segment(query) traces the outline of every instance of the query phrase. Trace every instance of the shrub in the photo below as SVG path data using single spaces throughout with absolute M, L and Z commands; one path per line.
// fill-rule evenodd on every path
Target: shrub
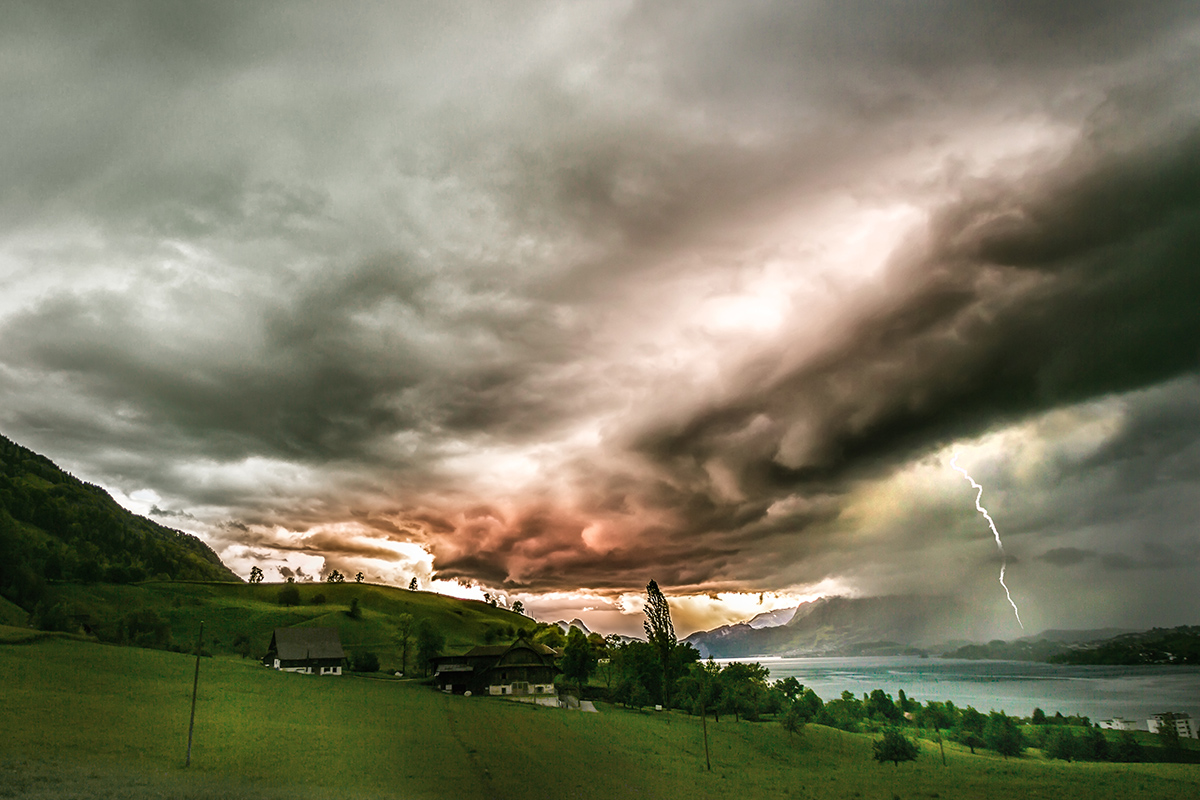
M 285 606 L 296 606 L 300 604 L 300 597 L 298 588 L 293 584 L 289 583 L 280 589 L 277 596 L 279 604 Z
M 365 673 L 378 671 L 380 666 L 377 655 L 372 652 L 363 652 L 355 655 L 352 660 L 351 671 L 356 672 Z

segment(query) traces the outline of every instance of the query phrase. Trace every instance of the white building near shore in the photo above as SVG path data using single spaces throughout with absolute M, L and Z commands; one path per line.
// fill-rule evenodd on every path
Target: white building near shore
M 1138 724 L 1135 720 L 1130 720 L 1119 717 L 1101 721 L 1097 724 L 1103 729 L 1123 731 L 1128 731 L 1139 730 Z
M 1161 733 L 1163 728 L 1173 722 L 1178 733 L 1181 738 L 1199 738 L 1197 729 L 1193 725 L 1190 715 L 1182 712 L 1166 712 L 1155 715 L 1147 721 L 1149 731 L 1156 734 Z

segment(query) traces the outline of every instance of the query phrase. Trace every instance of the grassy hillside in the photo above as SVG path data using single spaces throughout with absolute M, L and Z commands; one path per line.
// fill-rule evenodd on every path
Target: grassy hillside
M 1187 765 L 1066 763 L 1043 761 L 1037 754 L 1007 761 L 947 744 L 947 766 L 943 766 L 934 746 L 924 742 L 916 763 L 884 767 L 870 760 L 871 738 L 811 725 L 793 739 L 774 723 L 708 722 L 713 772 L 704 772 L 700 722 L 684 715 L 629 712 L 605 706 L 599 715 L 511 704 L 490 698 L 444 696 L 414 683 L 350 677 L 326 678 L 278 673 L 230 656 L 202 660 L 192 768 L 183 769 L 194 658 L 185 655 L 53 638 L 22 644 L 0 644 L 0 706 L 6 710 L 6 735 L 0 738 L 0 784 L 9 795 L 45 800 L 82 796 L 220 798 L 603 798 L 650 797 L 723 798 L 985 798 L 1151 798 L 1196 796 L 1200 791 L 1200 771 Z
M 391 587 L 349 583 L 291 584 L 299 591 L 300 605 L 280 606 L 279 593 L 285 584 L 257 584 L 146 582 L 134 585 L 52 583 L 46 590 L 49 601 L 64 607 L 104 641 L 119 641 L 130 638 L 122 628 L 130 614 L 151 611 L 167 624 L 169 643 L 188 650 L 194 645 L 201 620 L 205 623 L 205 649 L 215 654 L 246 653 L 253 658 L 264 654 L 275 627 L 303 626 L 337 627 L 347 653 L 369 650 L 380 657 L 382 670 L 393 671 L 400 668 L 400 653 L 396 640 L 396 617 L 407 612 L 417 620 L 427 619 L 446 639 L 446 652 L 456 652 L 486 641 L 509 641 L 518 629 L 535 627 L 533 619 L 484 603 Z M 359 618 L 352 618 L 348 613 L 352 600 L 358 600 Z M 313 604 L 318 595 L 324 596 L 325 603 Z
M 72 580 L 126 583 L 159 576 L 180 580 L 240 581 L 203 541 L 138 516 L 121 507 L 102 488 L 82 482 L 62 470 L 48 459 L 0 436 L 0 595 L 31 612 L 41 600 L 46 580 Z

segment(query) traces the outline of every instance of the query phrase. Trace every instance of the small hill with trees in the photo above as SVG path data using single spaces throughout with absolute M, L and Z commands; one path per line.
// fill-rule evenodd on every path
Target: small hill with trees
M 240 578 L 224 565 L 213 550 L 196 537 L 158 524 L 121 508 L 102 488 L 76 479 L 44 457 L 0 435 L 0 596 L 31 613 L 43 599 L 47 581 L 126 584 L 157 577 L 165 579 L 240 582 Z
M 135 585 L 54 583 L 47 586 L 43 609 L 58 610 L 34 615 L 33 623 L 44 629 L 87 634 L 102 641 L 157 649 L 190 650 L 194 645 L 201 620 L 204 624 L 204 651 L 212 654 L 262 658 L 275 628 L 298 626 L 335 627 L 352 665 L 376 663 L 383 672 L 423 673 L 422 655 L 429 657 L 429 645 L 421 647 L 422 629 L 437 635 L 440 654 L 464 651 L 480 643 L 508 642 L 522 633 L 535 639 L 540 635 L 561 636 L 555 627 L 485 602 L 455 598 L 432 593 L 364 583 L 245 583 L 147 581 Z

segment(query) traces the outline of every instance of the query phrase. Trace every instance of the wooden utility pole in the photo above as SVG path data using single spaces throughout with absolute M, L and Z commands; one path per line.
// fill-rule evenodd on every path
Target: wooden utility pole
M 187 751 L 185 763 L 185 767 L 190 766 L 195 714 L 197 697 L 203 630 L 204 623 L 201 621 L 196 647 L 196 656 L 192 700 L 188 734 Z
M 701 705 L 702 725 L 706 759 L 706 765 L 707 771 L 711 772 L 711 764 L 709 754 L 709 748 L 707 736 L 706 717 L 706 709 L 703 703 Z
M 941 759 L 944 767 L 946 764 L 946 760 L 944 752 L 944 747 L 941 732 L 940 734 L 940 729 L 936 729 L 937 732 L 939 748 L 941 753 Z

